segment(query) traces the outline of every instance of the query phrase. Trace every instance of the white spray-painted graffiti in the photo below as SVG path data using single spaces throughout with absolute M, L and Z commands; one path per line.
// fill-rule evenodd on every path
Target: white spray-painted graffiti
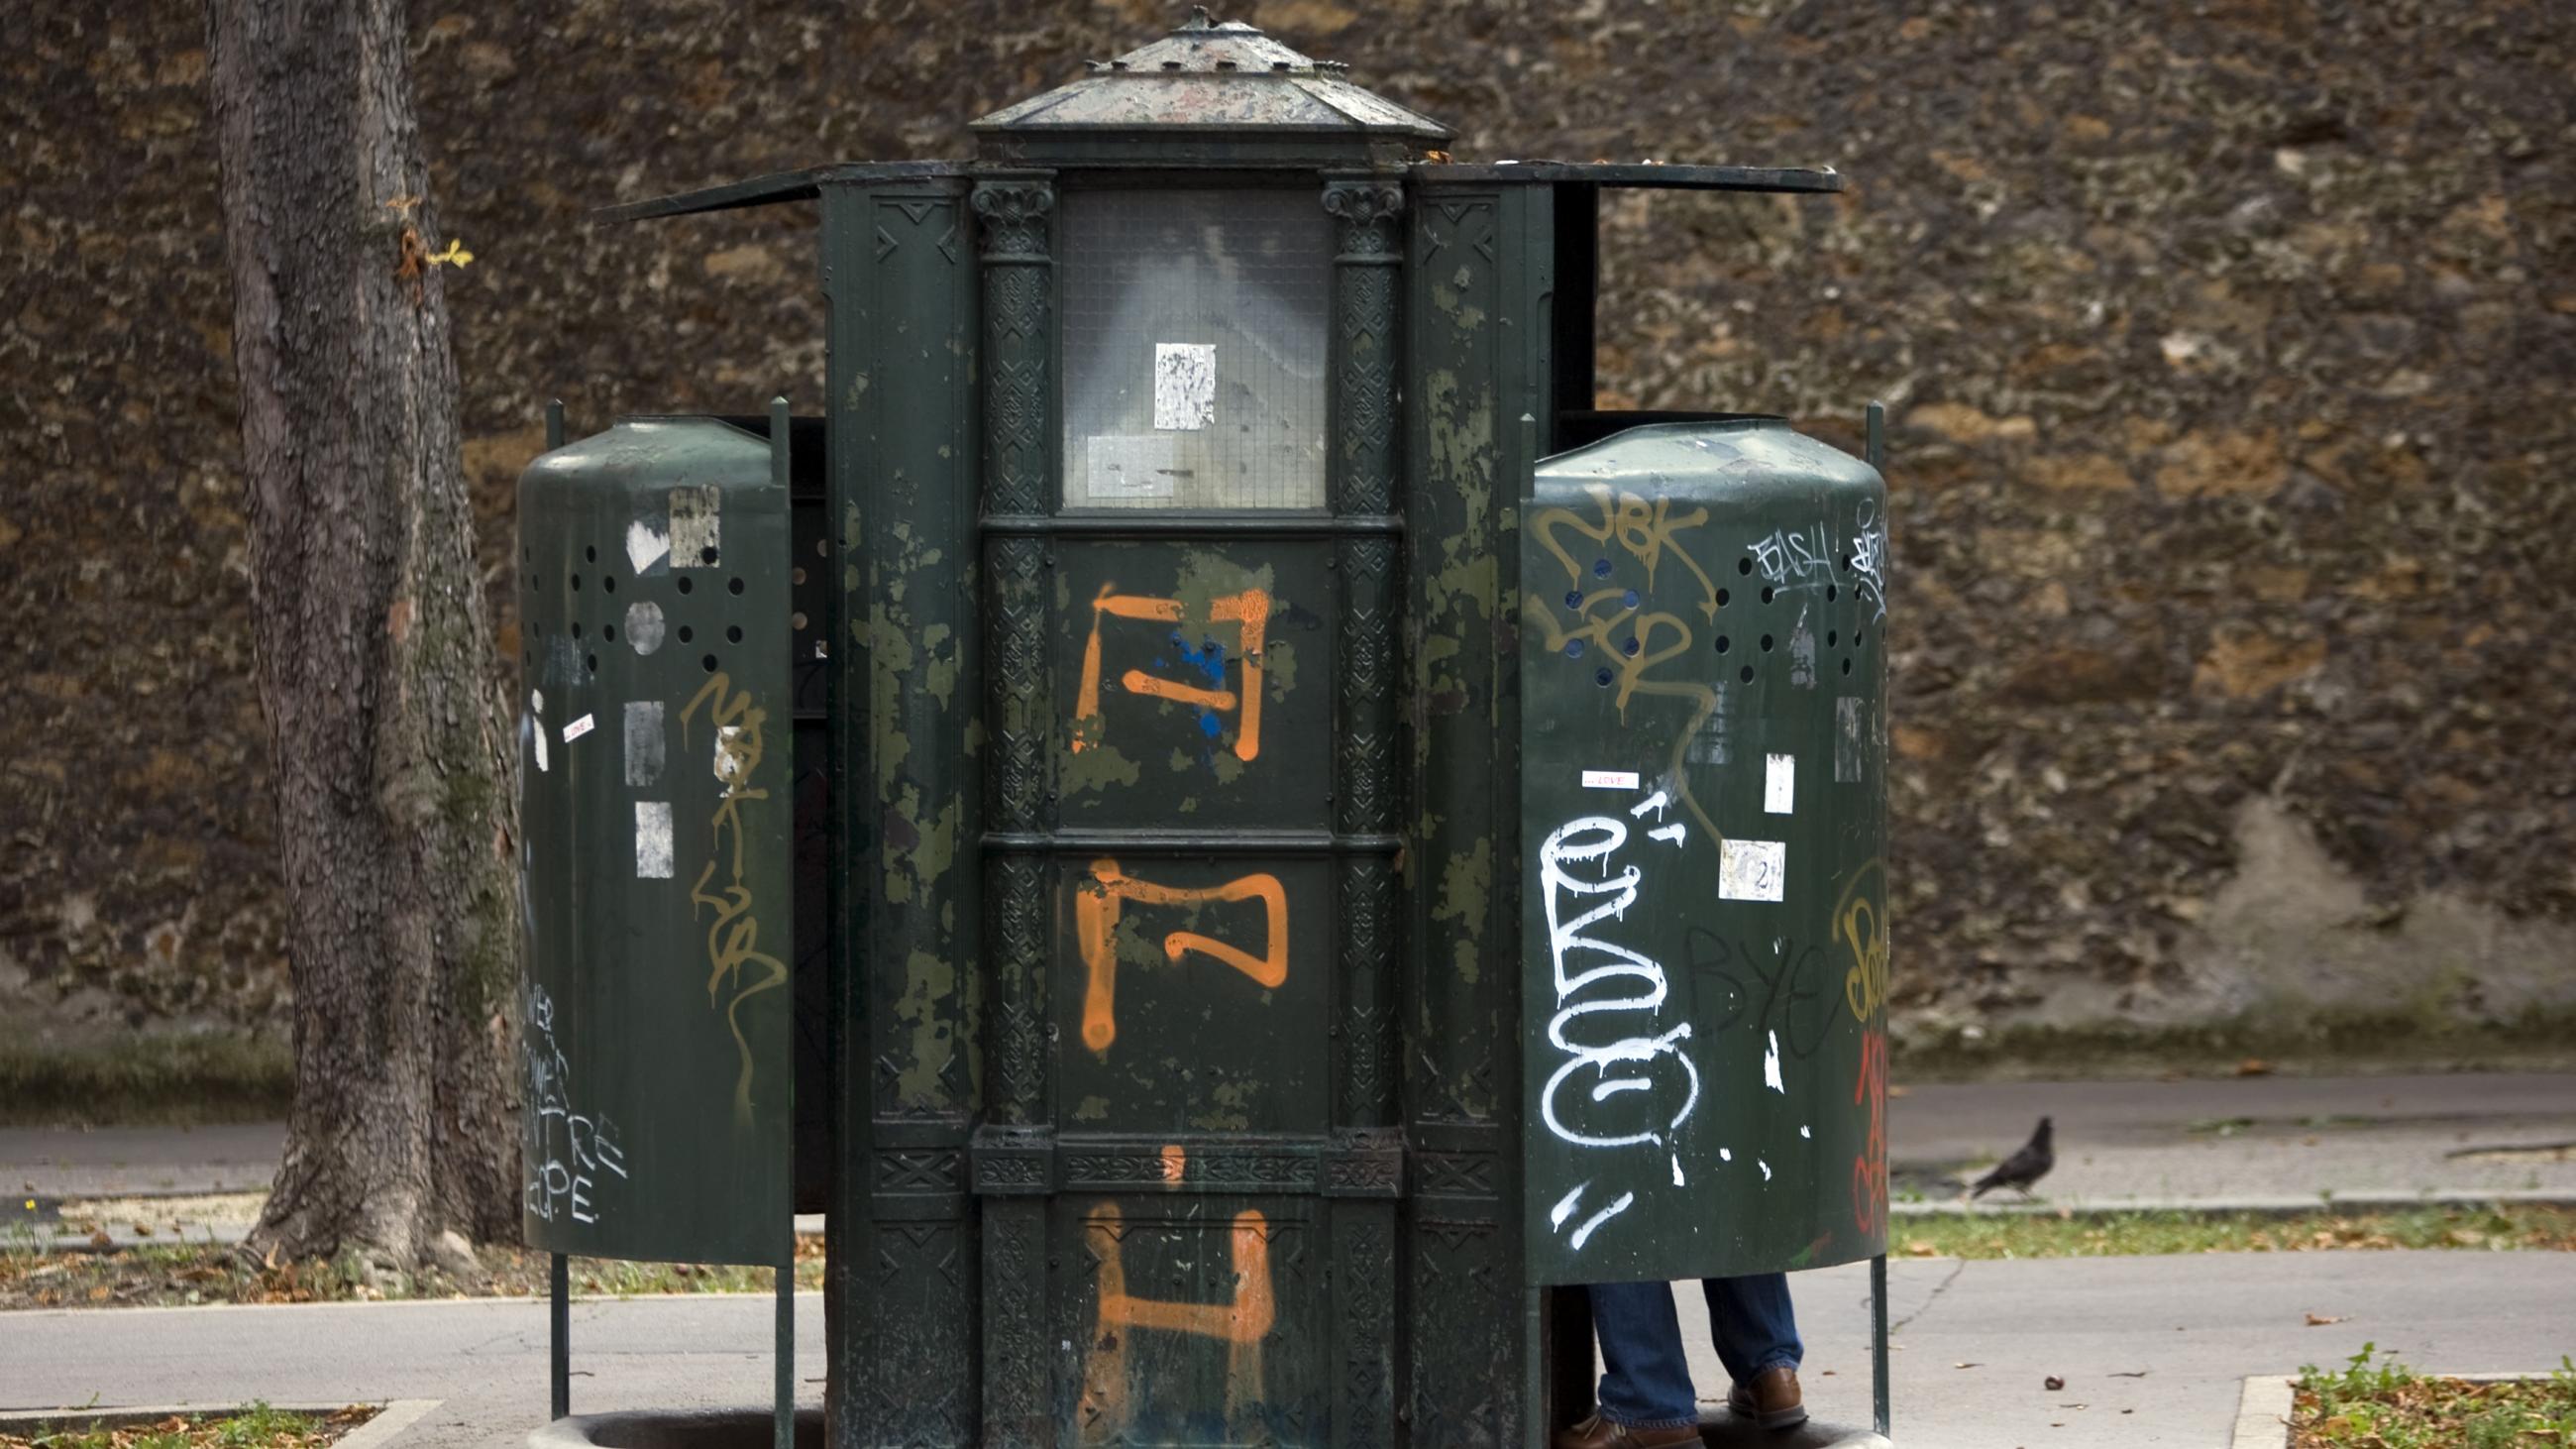
M 1849 564 L 1862 597 L 1872 603 L 1874 611 L 1873 622 L 1884 619 L 1886 610 L 1883 570 L 1886 562 L 1887 539 L 1884 527 L 1878 519 L 1875 502 L 1864 500 L 1859 506 Z
M 573 1111 L 568 1079 L 568 1063 L 554 1040 L 554 1005 L 543 987 L 531 985 L 524 1006 L 523 1053 L 532 1110 L 523 1154 L 525 1177 L 524 1202 L 527 1212 L 549 1222 L 563 1215 L 578 1223 L 598 1222 L 599 1203 L 595 1194 L 607 1173 L 622 1181 L 629 1175 L 616 1127 L 605 1115 L 596 1118 Z
M 1774 592 L 1833 585 L 1837 560 L 1827 525 L 1820 521 L 1795 530 L 1779 529 L 1746 547 L 1754 567 Z M 1855 593 L 1873 607 L 1873 623 L 1884 619 L 1886 611 L 1884 575 L 1888 539 L 1874 500 L 1859 502 L 1848 544 L 1840 560 L 1841 569 L 1850 577 Z
M 1671 1134 L 1691 1116 L 1700 1098 L 1699 1074 L 1682 1046 L 1693 1030 L 1687 1021 L 1657 1031 L 1670 984 L 1660 962 L 1592 933 L 1636 904 L 1645 870 L 1633 861 L 1613 872 L 1610 860 L 1629 842 L 1629 826 L 1610 816 L 1585 816 L 1566 823 L 1548 837 L 1541 851 L 1542 886 L 1558 1009 L 1548 1026 L 1548 1041 L 1567 1057 L 1550 1076 L 1541 1094 L 1542 1121 L 1558 1139 L 1579 1147 L 1607 1149 L 1670 1145 Z M 1602 1225 L 1634 1205 L 1629 1191 L 1580 1219 L 1569 1241 L 1579 1251 Z M 1588 1182 L 1568 1192 L 1551 1213 L 1551 1226 L 1560 1229 L 1575 1215 Z M 1631 817 L 1662 816 L 1671 802 L 1659 790 L 1630 810 Z M 1648 831 L 1647 839 L 1682 847 L 1687 829 L 1677 822 Z M 1579 878 L 1573 867 L 1596 866 L 1596 879 Z M 1602 1042 L 1591 1028 L 1620 1033 Z

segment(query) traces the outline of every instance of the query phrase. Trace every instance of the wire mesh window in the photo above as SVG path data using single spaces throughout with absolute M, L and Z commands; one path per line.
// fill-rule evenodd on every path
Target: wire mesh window
M 1310 191 L 1071 191 L 1064 198 L 1060 276 L 1064 374 L 1064 503 L 1071 508 L 1221 509 L 1322 509 L 1325 505 L 1327 333 L 1331 243 L 1328 218 Z

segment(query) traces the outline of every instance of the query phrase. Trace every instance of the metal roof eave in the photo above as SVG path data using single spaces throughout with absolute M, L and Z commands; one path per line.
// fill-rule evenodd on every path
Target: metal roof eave
M 958 160 L 884 163 L 839 163 L 780 173 L 638 201 L 594 209 L 588 216 L 594 224 L 603 225 L 817 199 L 824 184 L 837 181 L 885 181 L 941 178 L 967 174 L 970 164 Z
M 1832 167 L 1782 168 L 1681 164 L 1532 161 L 1510 161 L 1489 163 L 1422 162 L 1408 168 L 1420 180 L 1538 184 L 1586 184 L 1616 188 L 1826 194 L 1842 192 L 1845 178 Z

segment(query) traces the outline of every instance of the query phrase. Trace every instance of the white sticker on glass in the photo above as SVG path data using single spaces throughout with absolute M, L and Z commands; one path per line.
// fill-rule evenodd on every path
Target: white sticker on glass
M 1773 753 L 1766 756 L 1765 813 L 1792 814 L 1794 794 L 1795 760 L 1793 755 Z
M 1214 345 L 1194 343 L 1156 343 L 1154 366 L 1154 427 L 1168 431 L 1195 431 L 1213 426 L 1215 382 Z
M 1087 495 L 1089 499 L 1170 499 L 1175 497 L 1181 473 L 1174 439 L 1152 435 L 1099 435 L 1088 439 Z
M 1581 775 L 1582 786 L 1586 788 L 1635 789 L 1641 784 L 1638 773 L 1600 770 L 1584 770 Z
M 1720 877 L 1720 895 L 1722 899 L 1782 902 L 1785 879 L 1785 842 L 1729 839 L 1721 844 Z

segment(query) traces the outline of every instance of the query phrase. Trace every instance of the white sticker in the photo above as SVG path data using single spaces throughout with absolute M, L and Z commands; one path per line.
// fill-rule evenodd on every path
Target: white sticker
M 661 646 L 666 636 L 666 623 L 660 606 L 653 601 L 645 600 L 629 604 L 625 616 L 625 631 L 627 640 L 638 656 L 649 656 Z
M 1090 499 L 1172 499 L 1181 476 L 1175 439 L 1150 435 L 1099 435 L 1088 439 L 1087 493 Z
M 1154 366 L 1154 427 L 1163 431 L 1193 431 L 1209 428 L 1214 422 L 1215 365 L 1213 344 L 1181 343 L 1156 343 Z
M 541 774 L 549 771 L 548 748 L 545 730 L 540 725 L 532 729 L 531 733 L 535 766 Z
M 630 701 L 624 705 L 625 781 L 630 786 L 649 787 L 657 783 L 663 772 L 666 761 L 663 701 Z
M 541 691 L 532 690 L 530 698 L 531 713 L 542 716 L 544 709 L 544 698 Z
M 636 877 L 644 879 L 671 879 L 674 875 L 672 807 L 669 802 L 639 801 L 635 805 L 636 849 Z
M 639 519 L 629 525 L 625 546 L 633 572 L 640 575 L 670 552 L 670 538 L 649 519 Z
M 1635 789 L 1641 784 L 1638 773 L 1597 770 L 1584 770 L 1581 775 L 1581 783 L 1584 788 Z
M 1795 760 L 1793 755 L 1774 753 L 1766 755 L 1765 813 L 1792 814 L 1794 793 Z
M 586 714 L 566 724 L 560 734 L 563 742 L 568 744 L 591 732 L 595 727 L 594 715 Z
M 668 549 L 673 568 L 715 567 L 720 557 L 720 489 L 711 486 L 674 488 L 670 493 Z
M 1834 774 L 1836 783 L 1856 783 L 1863 778 L 1863 701 L 1859 697 L 1846 695 L 1836 699 L 1837 727 L 1835 739 Z
M 743 727 L 735 725 L 719 726 L 714 743 L 712 769 L 714 777 L 730 791 L 740 785 L 748 774 L 750 762 L 744 758 Z
M 1719 886 L 1721 899 L 1778 902 L 1782 900 L 1785 881 L 1785 842 L 1729 839 L 1722 843 Z

